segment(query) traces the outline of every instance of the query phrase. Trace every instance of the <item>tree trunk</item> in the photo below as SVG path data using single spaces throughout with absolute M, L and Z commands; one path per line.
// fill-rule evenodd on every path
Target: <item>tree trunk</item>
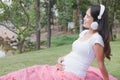
M 77 4 L 78 12 L 79 20 L 79 24 L 80 32 L 84 31 L 83 30 L 83 18 L 82 13 L 80 9 L 80 0 L 77 0 Z
M 47 27 L 48 25 L 47 31 L 48 35 L 47 36 L 47 48 L 50 48 L 51 44 L 51 10 L 52 2 L 53 1 L 49 0 L 48 4 L 47 17 L 48 15 L 47 20 Z
M 36 15 L 35 13 L 36 17 L 36 50 L 39 50 L 40 48 L 40 35 L 41 37 L 40 32 L 41 28 L 40 23 L 40 0 L 35 0 L 35 11 Z
M 79 10 L 75 9 L 73 11 L 73 20 L 74 24 L 75 32 L 77 32 L 77 25 L 78 21 L 77 23 L 78 19 L 78 11 Z
M 116 9 L 115 11 L 116 7 L 115 9 L 116 5 L 114 1 L 112 3 L 113 7 L 112 11 L 111 15 L 112 13 L 112 17 L 111 21 L 112 19 L 110 27 L 111 37 L 112 42 L 114 40 L 113 35 L 113 30 L 112 32 L 114 25 L 115 19 L 115 15 Z
M 19 53 L 22 53 L 23 52 L 23 48 L 24 42 L 26 40 L 21 40 L 18 45 L 19 51 Z

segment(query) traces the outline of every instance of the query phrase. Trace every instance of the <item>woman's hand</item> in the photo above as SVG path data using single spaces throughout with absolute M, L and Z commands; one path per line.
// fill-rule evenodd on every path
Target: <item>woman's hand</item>
M 64 69 L 63 66 L 65 66 L 61 63 L 65 60 L 63 59 L 65 58 L 61 57 L 60 58 L 59 57 L 56 65 L 57 69 L 62 71 Z

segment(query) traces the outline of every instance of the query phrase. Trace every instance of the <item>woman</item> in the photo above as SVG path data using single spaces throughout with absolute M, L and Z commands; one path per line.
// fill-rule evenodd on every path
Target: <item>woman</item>
M 66 71 L 70 71 L 77 74 L 79 76 L 85 78 L 87 70 L 90 65 L 93 61 L 95 57 L 96 57 L 98 64 L 100 70 L 103 76 L 104 80 L 109 80 L 108 72 L 107 71 L 104 64 L 104 59 L 105 57 L 109 59 L 110 59 L 110 53 L 109 36 L 109 32 L 108 21 L 108 17 L 107 10 L 104 5 L 100 4 L 102 5 L 94 5 L 92 6 L 88 9 L 84 18 L 84 27 L 90 29 L 88 30 L 84 30 L 81 34 L 80 32 L 80 36 L 73 44 L 73 49 L 71 53 L 64 57 L 66 58 L 62 59 L 59 59 L 58 62 L 58 68 L 63 68 L 60 65 L 62 61 Z M 72 66 L 72 65 L 76 65 L 77 66 Z M 78 70 L 79 68 L 79 72 Z M 70 66 L 72 67 L 69 67 Z
M 35 66 L 31 67 L 18 71 L 14 72 L 4 76 L 0 77 L 0 80 L 118 80 L 110 75 L 109 76 L 104 64 L 104 59 L 105 57 L 109 59 L 110 59 L 110 50 L 109 39 L 108 22 L 107 15 L 108 17 L 107 10 L 104 5 L 100 4 L 102 5 L 94 5 L 92 6 L 88 9 L 84 18 L 84 27 L 89 29 L 84 31 L 80 33 L 79 38 L 75 41 L 73 42 L 72 47 L 72 51 L 67 55 L 58 59 L 58 62 L 56 66 L 50 66 L 46 65 L 42 66 Z M 91 64 L 95 58 L 97 59 L 99 70 L 93 67 L 90 67 Z M 99 71 L 100 69 L 100 73 Z

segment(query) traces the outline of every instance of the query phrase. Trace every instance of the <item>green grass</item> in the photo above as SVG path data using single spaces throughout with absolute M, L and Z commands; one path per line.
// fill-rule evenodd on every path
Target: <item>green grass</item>
M 15 71 L 19 69 L 20 69 L 30 66 L 35 65 L 39 65 L 37 64 L 42 65 L 46 64 L 51 65 L 55 65 L 57 61 L 57 58 L 61 56 L 65 55 L 70 52 L 71 48 L 71 45 L 62 45 L 64 46 L 55 47 L 51 47 L 53 48 L 37 51 L 33 51 L 21 54 L 17 54 L 13 56 L 7 56 L 3 58 L 0 58 L 0 76 L 6 74 L 10 72 Z M 107 60 L 105 62 L 107 68 L 109 73 L 116 77 L 120 80 L 120 69 L 119 71 L 120 65 L 120 41 L 113 41 L 112 43 L 111 41 L 112 54 L 113 56 L 111 57 L 111 61 Z M 93 65 L 96 66 L 96 62 L 95 61 Z
M 73 34 L 75 35 L 71 34 L 67 35 L 68 34 L 65 34 L 54 38 L 52 38 L 51 43 L 52 43 L 52 47 L 60 46 L 68 44 L 72 44 L 72 42 L 78 38 L 78 34 Z

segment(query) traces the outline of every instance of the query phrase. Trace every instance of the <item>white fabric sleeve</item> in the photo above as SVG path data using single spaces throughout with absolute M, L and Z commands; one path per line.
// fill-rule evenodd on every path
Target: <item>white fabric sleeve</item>
M 84 30 L 79 34 L 79 38 L 83 36 L 88 30 Z
M 100 35 L 96 35 L 95 39 L 93 43 L 94 46 L 96 43 L 97 43 L 101 45 L 103 47 L 104 47 L 104 43 L 102 37 Z

